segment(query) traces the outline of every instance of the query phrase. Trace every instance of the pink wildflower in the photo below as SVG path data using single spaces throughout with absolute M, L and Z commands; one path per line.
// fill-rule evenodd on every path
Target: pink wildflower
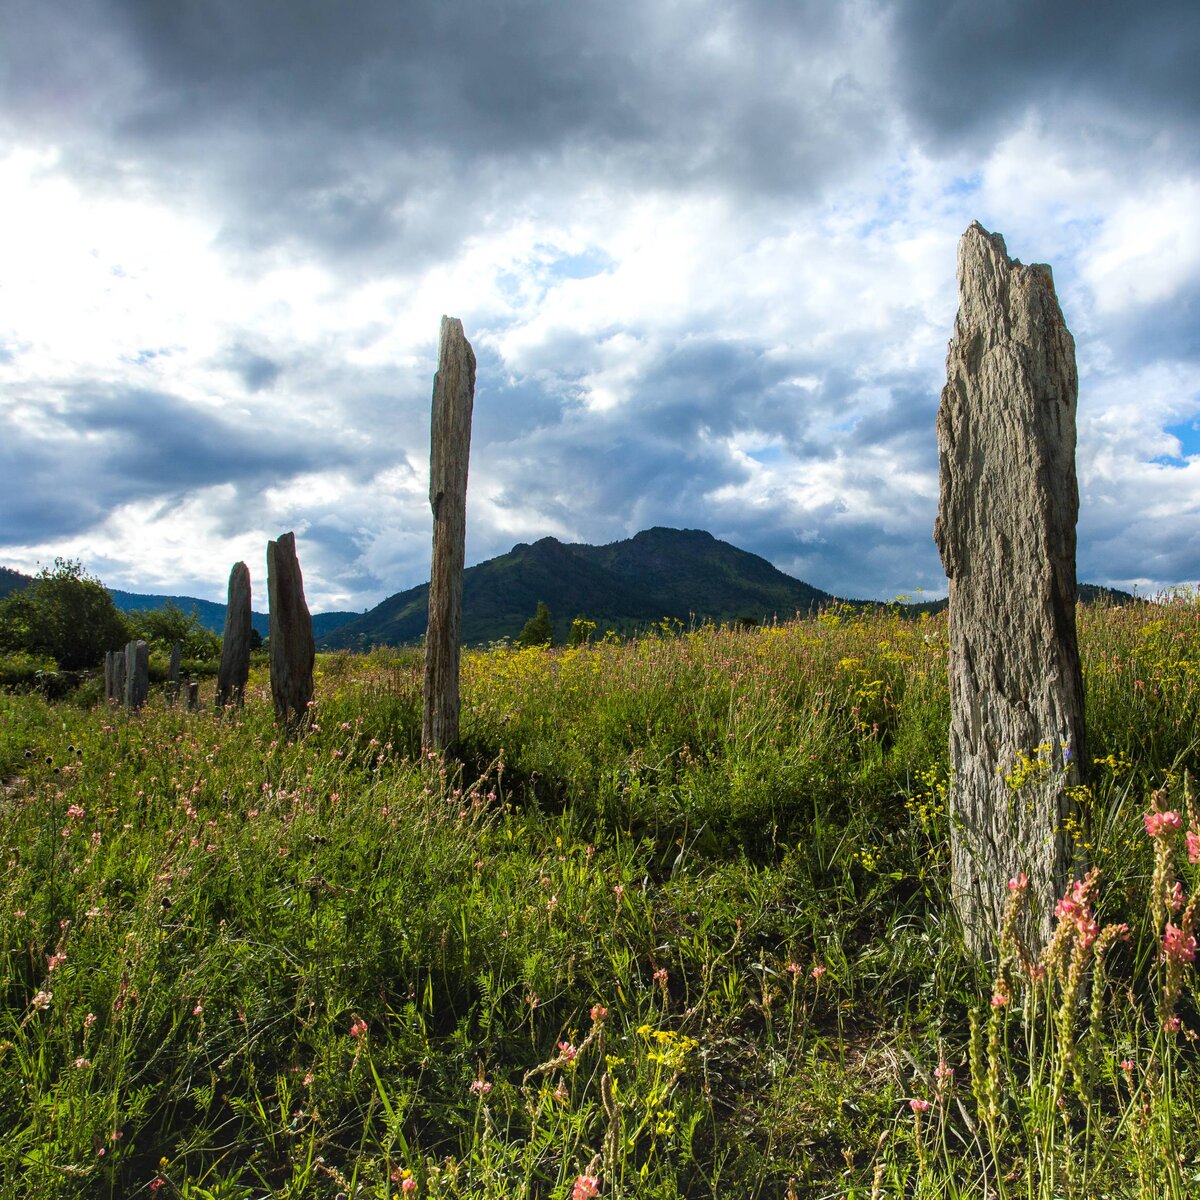
M 367 1023 L 360 1017 L 355 1016 L 349 1031 L 349 1036 L 356 1039 L 360 1038 L 367 1032 L 368 1028 Z
M 77 1069 L 83 1069 L 91 1066 L 90 1060 L 85 1057 L 79 1057 L 74 1060 L 74 1067 Z
M 1174 912 L 1180 912 L 1185 902 L 1185 898 L 1183 888 L 1181 883 L 1177 881 L 1174 885 L 1170 899 L 1168 901 L 1169 908 Z
M 60 952 L 49 956 L 47 963 L 47 972 L 51 973 L 56 970 L 59 966 L 67 960 L 67 954 Z
M 934 1078 L 943 1084 L 952 1079 L 954 1075 L 954 1069 L 949 1066 L 943 1058 L 933 1072 Z
M 201 1016 L 203 1012 L 203 1006 L 202 1002 L 197 1002 L 192 1011 L 192 1016 Z
M 566 1041 L 558 1041 L 558 1048 L 560 1052 L 560 1056 L 567 1062 L 572 1062 L 576 1059 L 578 1052 L 577 1048 L 573 1045 Z
M 406 1195 L 411 1195 L 417 1188 L 417 1181 L 410 1177 L 405 1179 L 401 1183 L 401 1191 Z
M 1120 1068 L 1127 1074 L 1132 1074 L 1135 1068 L 1135 1063 L 1129 1059 L 1122 1059 L 1119 1064 Z
M 811 968 L 810 975 L 815 980 L 819 980 L 827 971 L 827 966 L 818 963 Z
M 653 979 L 660 987 L 665 989 L 668 981 L 668 970 L 664 967 L 660 967 L 653 972 Z
M 1165 929 L 1162 952 L 1164 960 L 1180 963 L 1191 963 L 1195 961 L 1197 945 L 1196 937 L 1191 935 L 1185 936 L 1184 931 L 1168 922 Z
M 66 815 L 71 819 L 80 820 L 84 818 L 86 814 L 84 809 L 79 804 L 73 804 L 68 807 Z
M 1177 1016 L 1172 1016 L 1164 1021 L 1164 1031 L 1172 1033 L 1176 1033 L 1180 1031 L 1182 1024 L 1181 1019 Z
M 594 1004 L 590 1011 L 591 1018 L 593 1022 L 599 1022 L 604 1020 L 608 1014 L 608 1008 L 600 1004 Z
M 474 1094 L 480 1096 L 486 1096 L 492 1089 L 493 1085 L 489 1082 L 483 1079 L 476 1079 L 470 1086 L 470 1091 Z
M 930 1107 L 930 1101 L 920 1098 L 915 1098 L 909 1101 L 909 1106 L 914 1113 L 925 1113 Z
M 1166 832 L 1176 832 L 1182 828 L 1182 820 L 1179 812 L 1169 811 L 1160 813 L 1152 811 L 1144 814 L 1144 823 L 1147 834 L 1151 837 L 1157 837 Z
M 597 1177 L 589 1175 L 579 1175 L 576 1179 L 571 1192 L 571 1200 L 592 1200 L 599 1195 L 599 1181 Z
M 1024 891 L 1028 888 L 1029 882 L 1028 876 L 1025 872 L 1021 872 L 1016 878 L 1011 878 L 1008 882 L 1008 889 L 1011 891 Z
M 1008 996 L 1001 991 L 997 991 L 992 997 L 990 1003 L 993 1008 L 1001 1008 L 1007 1005 L 1009 1001 Z
M 1188 859 L 1189 863 L 1194 864 L 1200 864 L 1200 833 L 1190 830 L 1185 835 Z

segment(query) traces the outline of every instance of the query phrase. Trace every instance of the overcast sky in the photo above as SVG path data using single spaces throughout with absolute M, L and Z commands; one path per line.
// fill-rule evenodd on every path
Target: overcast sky
M 935 417 L 955 308 L 955 245 L 972 219 L 1004 234 L 1013 257 L 1050 263 L 1079 361 L 1080 578 L 1150 591 L 1200 575 L 1200 3 L 1115 0 L 253 0 L 5 0 L 0 52 L 0 563 L 29 571 L 69 554 L 111 586 L 221 598 L 232 562 L 249 562 L 258 607 L 265 606 L 265 540 L 294 528 L 312 609 L 362 608 L 429 577 L 429 411 L 440 315 L 459 316 L 479 358 L 468 502 L 468 564 L 544 536 L 603 544 L 655 525 L 706 529 L 818 587 L 845 595 L 945 594 L 931 532 L 938 498 Z

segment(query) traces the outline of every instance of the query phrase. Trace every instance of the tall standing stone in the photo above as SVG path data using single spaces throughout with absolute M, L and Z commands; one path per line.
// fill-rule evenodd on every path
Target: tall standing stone
M 249 569 L 243 561 L 234 564 L 229 577 L 226 610 L 216 692 L 216 706 L 242 705 L 249 672 L 252 628 L 251 583 Z
M 127 643 L 125 654 L 125 689 L 124 704 L 126 709 L 131 711 L 140 710 L 148 697 L 149 685 L 149 652 L 148 645 L 143 639 Z
M 1073 338 L 1064 324 L 1049 266 L 1009 260 L 1003 238 L 972 223 L 958 247 L 959 306 L 937 421 L 941 499 L 934 534 L 949 581 L 952 893 L 970 945 L 979 954 L 995 943 L 1011 877 L 1028 874 L 1032 914 L 1026 930 L 1036 942 L 1048 936 L 1054 907 L 1073 866 L 1073 848 L 1064 825 L 1086 756 L 1083 688 L 1076 642 L 1076 528 L 1078 497 L 1075 464 L 1077 379 Z
M 422 747 L 439 751 L 452 747 L 458 740 L 460 706 L 459 679 L 463 578 L 465 548 L 467 479 L 476 367 L 476 359 L 459 320 L 443 316 L 440 328 L 438 366 L 432 393 L 430 500 L 433 517 L 433 544 L 426 639 Z
M 289 532 L 267 545 L 267 566 L 269 609 L 269 651 L 271 687 L 277 721 L 292 731 L 304 721 L 313 693 L 313 669 L 315 661 L 315 645 L 310 614 L 304 597 L 302 576 L 296 554 L 294 533 Z

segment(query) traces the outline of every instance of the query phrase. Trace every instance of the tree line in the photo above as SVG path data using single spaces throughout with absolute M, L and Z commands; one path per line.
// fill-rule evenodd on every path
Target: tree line
M 121 612 L 100 580 L 87 572 L 79 560 L 56 558 L 53 567 L 43 568 L 25 588 L 12 592 L 0 601 L 0 654 L 24 654 L 39 660 L 52 660 L 61 671 L 80 671 L 100 666 L 107 651 L 119 649 L 132 640 L 146 640 L 153 654 L 167 655 L 178 642 L 183 660 L 195 663 L 217 663 L 221 650 L 221 637 L 203 626 L 196 612 L 187 613 L 172 602 L 158 609 Z

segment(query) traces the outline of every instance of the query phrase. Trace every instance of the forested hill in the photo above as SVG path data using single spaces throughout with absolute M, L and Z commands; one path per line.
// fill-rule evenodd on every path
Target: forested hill
M 566 544 L 548 536 L 531 545 L 520 543 L 506 554 L 467 569 L 464 576 L 463 641 L 471 646 L 517 635 L 543 600 L 553 615 L 556 640 L 564 640 L 575 617 L 596 621 L 598 635 L 610 629 L 625 635 L 666 620 L 685 622 L 789 619 L 833 601 L 835 597 L 779 571 L 766 560 L 717 539 L 705 531 L 653 528 L 626 540 L 602 546 Z M 321 647 L 357 648 L 417 642 L 424 634 L 427 618 L 428 584 L 397 594 L 320 639 Z

